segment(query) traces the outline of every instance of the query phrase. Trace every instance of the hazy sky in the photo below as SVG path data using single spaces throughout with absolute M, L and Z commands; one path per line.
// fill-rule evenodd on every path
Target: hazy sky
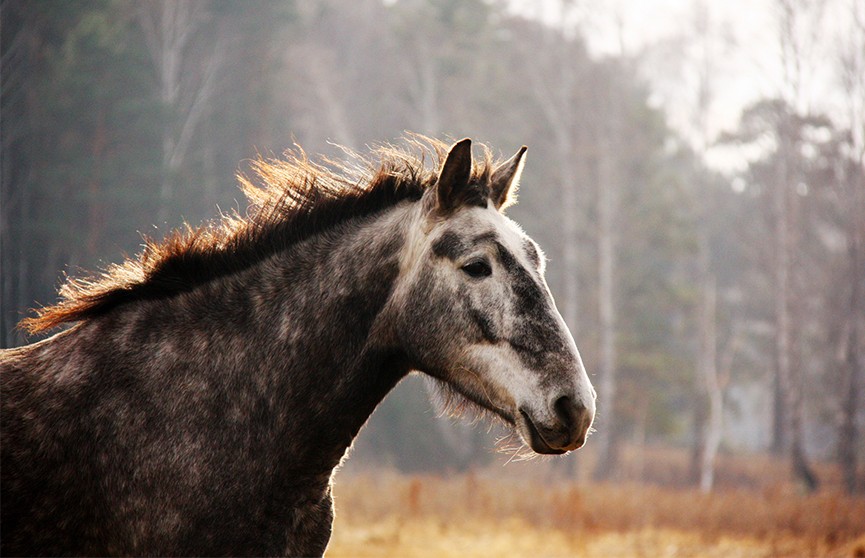
M 709 138 L 715 138 L 722 131 L 735 129 L 742 109 L 760 98 L 775 97 L 782 93 L 785 81 L 779 37 L 776 0 L 732 0 L 699 2 L 694 0 L 606 0 L 602 2 L 573 1 L 564 3 L 560 0 L 509 0 L 514 11 L 558 25 L 579 25 L 586 37 L 591 51 L 597 55 L 640 54 L 645 79 L 651 83 L 654 103 L 666 109 L 672 126 L 694 140 L 694 118 L 699 79 L 697 71 L 706 46 L 710 62 L 712 99 L 707 125 Z M 837 47 L 850 32 L 850 7 L 855 0 L 826 0 L 822 14 L 817 18 L 807 12 L 799 12 L 798 40 L 805 55 L 798 103 L 800 110 L 824 111 L 839 117 L 844 117 L 845 106 L 837 76 Z M 744 165 L 743 154 L 738 150 L 711 148 L 706 155 L 711 165 L 727 171 Z M 708 24 L 707 41 L 697 40 L 695 20 L 701 4 L 705 6 Z M 815 20 L 820 21 L 817 29 L 809 22 Z M 859 1 L 860 12 L 865 2 Z

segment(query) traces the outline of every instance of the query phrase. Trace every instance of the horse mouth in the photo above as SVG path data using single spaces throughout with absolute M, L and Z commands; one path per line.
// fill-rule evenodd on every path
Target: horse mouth
M 496 417 L 512 428 L 527 446 L 537 454 L 552 455 L 560 455 L 581 448 L 585 443 L 593 418 L 593 411 L 577 410 L 573 412 L 557 412 L 558 419 L 549 424 L 538 423 L 525 408 L 520 407 L 516 408 L 496 405 L 488 398 L 481 395 L 461 384 L 444 381 L 430 376 L 442 413 L 452 416 L 463 416 L 467 413 L 474 414 L 476 418 L 485 414 L 489 417 Z M 567 401 L 566 397 L 559 400 Z
M 585 444 L 586 432 L 574 436 L 572 432 L 558 429 L 544 429 L 543 433 L 524 409 L 519 409 L 519 416 L 516 422 L 516 429 L 534 452 L 546 455 L 560 455 L 578 449 Z

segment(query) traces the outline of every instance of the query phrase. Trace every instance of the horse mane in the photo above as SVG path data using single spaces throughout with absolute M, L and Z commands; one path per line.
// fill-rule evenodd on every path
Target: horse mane
M 31 333 L 43 332 L 59 326 L 97 316 L 129 301 L 169 297 L 190 290 L 199 285 L 247 268 L 275 253 L 351 218 L 373 214 L 405 200 L 419 200 L 425 190 L 435 184 L 438 172 L 447 154 L 448 144 L 421 135 L 410 135 L 403 139 L 407 147 L 397 147 L 389 144 L 373 147 L 366 156 L 343 147 L 346 158 L 340 161 L 324 158 L 319 162 L 311 161 L 299 146 L 286 152 L 283 159 L 257 159 L 251 162 L 252 177 L 238 172 L 238 181 L 249 203 L 245 216 L 235 211 L 196 227 L 185 223 L 158 242 L 145 236 L 142 252 L 118 264 L 112 264 L 98 272 L 78 278 L 67 277 L 59 291 L 60 299 L 56 304 L 34 310 L 35 315 L 22 320 L 18 326 Z M 493 167 L 489 148 L 481 144 L 484 158 L 474 164 L 471 183 L 488 184 Z

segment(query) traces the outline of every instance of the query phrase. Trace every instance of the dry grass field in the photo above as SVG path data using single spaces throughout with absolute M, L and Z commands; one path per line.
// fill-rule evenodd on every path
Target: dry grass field
M 865 557 L 865 498 L 849 498 L 830 486 L 815 494 L 804 494 L 773 469 L 772 462 L 748 459 L 738 468 L 736 486 L 724 485 L 710 495 L 689 487 L 630 481 L 596 484 L 569 479 L 547 463 L 505 468 L 499 466 L 468 474 L 441 476 L 411 476 L 388 472 L 348 472 L 337 476 L 335 492 L 337 518 L 327 555 L 332 558 L 366 556 L 421 557 L 491 556 L 660 557 L 805 557 L 820 556 Z M 824 474 L 831 479 L 828 467 Z

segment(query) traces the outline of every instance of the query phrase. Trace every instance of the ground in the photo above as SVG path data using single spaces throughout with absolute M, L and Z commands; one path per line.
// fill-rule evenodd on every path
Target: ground
M 418 518 L 402 519 L 393 517 L 383 521 L 355 525 L 348 521 L 337 521 L 335 534 L 327 553 L 329 558 L 370 557 L 403 557 L 407 558 L 509 556 L 556 557 L 666 557 L 745 558 L 823 556 L 865 556 L 865 537 L 839 546 L 814 545 L 806 539 L 793 537 L 767 539 L 727 536 L 704 538 L 701 533 L 649 528 L 622 532 L 570 533 L 557 529 L 540 529 L 517 519 L 501 522 L 477 521 L 449 524 L 437 518 Z
M 372 556 L 415 557 L 515 556 L 620 557 L 865 557 L 865 497 L 843 495 L 831 469 L 823 470 L 824 486 L 818 493 L 806 493 L 770 462 L 751 457 L 740 468 L 733 464 L 725 468 L 726 476 L 714 491 L 706 495 L 684 481 L 678 483 L 646 470 L 641 471 L 642 479 L 595 483 L 565 471 L 559 465 L 538 463 L 518 467 L 497 465 L 467 473 L 432 475 L 407 475 L 394 472 L 340 472 L 336 478 L 335 495 L 337 515 L 327 556 L 331 558 Z M 672 472 L 676 467 L 667 466 L 658 471 Z

